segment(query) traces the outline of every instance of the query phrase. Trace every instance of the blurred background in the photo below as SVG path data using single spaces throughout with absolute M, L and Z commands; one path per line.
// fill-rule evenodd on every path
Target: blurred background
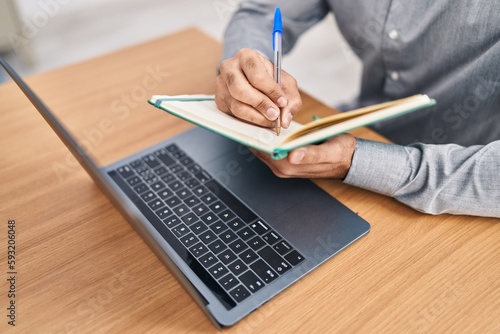
M 224 30 L 232 14 L 238 5 L 239 0 L 0 0 L 0 54 L 25 76 L 68 65 L 149 40 L 190 27 L 196 27 L 222 43 Z M 330 14 L 327 18 L 307 32 L 300 40 L 292 52 L 283 59 L 283 68 L 297 78 L 301 89 L 325 103 L 332 106 L 348 101 L 357 95 L 359 86 L 361 71 L 360 63 L 338 31 L 334 18 Z M 5 78 L 2 72 L 0 81 Z

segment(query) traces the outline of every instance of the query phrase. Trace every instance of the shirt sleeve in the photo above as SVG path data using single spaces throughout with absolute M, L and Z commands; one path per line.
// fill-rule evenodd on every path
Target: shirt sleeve
M 500 217 L 500 141 L 496 141 L 484 146 L 480 145 L 468 147 L 463 147 L 455 144 L 441 145 L 414 144 L 407 146 L 388 144 L 358 139 L 351 167 L 344 183 L 359 187 L 393 197 L 399 201 L 419 211 L 432 214 L 448 213 L 481 216 Z
M 283 52 L 286 53 L 292 48 L 299 36 L 306 30 L 316 23 L 320 21 L 326 16 L 329 11 L 327 3 L 321 0 L 311 0 L 309 1 L 297 0 L 275 1 L 271 0 L 242 0 L 239 7 L 233 15 L 226 29 L 224 37 L 224 43 L 223 60 L 234 56 L 237 51 L 243 48 L 249 48 L 256 49 L 270 59 L 273 59 L 272 48 L 272 32 L 275 8 L 280 7 L 282 13 L 283 29 Z

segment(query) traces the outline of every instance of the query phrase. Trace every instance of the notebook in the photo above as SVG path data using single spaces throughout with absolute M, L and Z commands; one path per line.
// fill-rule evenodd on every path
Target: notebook
M 396 100 L 386 102 L 336 114 L 321 119 L 317 118 L 303 125 L 293 121 L 287 129 L 281 129 L 281 134 L 277 136 L 274 129 L 261 127 L 240 120 L 219 110 L 216 105 L 214 95 L 208 95 L 198 94 L 196 95 L 162 96 L 155 95 L 148 102 L 152 105 L 175 116 L 183 119 L 245 145 L 270 154 L 275 159 L 282 159 L 287 156 L 290 151 L 300 147 L 324 141 L 329 138 L 363 126 L 369 125 L 409 113 L 436 104 L 435 100 L 423 94 L 419 94 Z
M 224 137 L 201 128 L 195 128 L 106 166 L 98 166 L 45 105 L 8 64 L 0 58 L 1 64 L 103 192 L 148 244 L 217 328 L 233 325 L 330 258 L 369 232 L 369 224 L 309 180 L 278 178 L 242 145 Z M 296 284 L 308 284 L 304 281 Z

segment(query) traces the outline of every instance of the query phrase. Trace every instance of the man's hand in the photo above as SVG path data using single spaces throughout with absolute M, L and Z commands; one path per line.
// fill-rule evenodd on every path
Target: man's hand
M 273 78 L 273 64 L 258 52 L 251 49 L 241 49 L 234 57 L 224 60 L 220 66 L 220 74 L 216 80 L 216 87 L 215 102 L 220 110 L 248 122 L 266 127 L 274 127 L 281 110 L 281 126 L 287 129 L 293 117 L 303 105 L 300 97 L 296 80 L 284 71 L 282 71 L 281 88 Z
M 319 145 L 312 145 L 303 147 L 292 151 L 285 159 L 275 160 L 267 153 L 260 152 L 252 149 L 252 152 L 261 160 L 269 166 L 275 175 L 284 178 L 331 178 L 344 179 L 350 168 L 356 144 L 356 140 L 351 134 L 343 134 L 332 138 Z

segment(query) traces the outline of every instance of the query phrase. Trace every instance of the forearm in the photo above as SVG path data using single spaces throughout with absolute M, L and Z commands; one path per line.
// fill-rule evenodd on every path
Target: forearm
M 475 146 L 466 148 L 456 145 L 433 145 L 415 144 L 406 147 L 357 139 L 357 146 L 354 154 L 351 168 L 344 182 L 393 197 L 399 201 L 417 210 L 432 214 L 448 213 L 500 217 L 500 140 L 484 146 Z

